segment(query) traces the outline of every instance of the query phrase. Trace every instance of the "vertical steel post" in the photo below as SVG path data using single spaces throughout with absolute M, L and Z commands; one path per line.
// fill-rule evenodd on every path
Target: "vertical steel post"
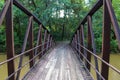
M 7 11 L 6 16 L 6 43 L 7 55 L 7 59 L 13 58 L 14 56 L 14 37 L 13 24 L 12 11 L 13 0 L 11 0 L 10 3 L 10 4 Z M 12 60 L 7 63 L 8 71 L 8 76 L 12 74 L 12 72 L 13 74 L 15 70 L 14 61 L 15 60 Z M 15 75 L 14 75 L 10 77 L 9 80 L 15 80 Z
M 44 43 L 43 50 L 44 50 L 42 54 L 43 56 L 45 54 L 46 50 L 46 46 L 47 34 L 47 30 L 45 30 L 44 35 Z
M 75 48 L 77 51 L 77 34 L 75 34 L 75 40 L 74 38 L 75 44 Z
M 73 48 L 73 37 L 72 40 L 70 44 Z
M 78 42 L 77 48 L 80 49 L 80 45 L 79 47 L 80 41 L 80 37 L 79 30 L 77 30 L 77 44 Z M 79 51 L 78 50 L 78 52 L 79 52 Z
M 76 49 L 76 45 L 75 36 L 74 34 L 74 49 Z
M 88 50 L 92 51 L 92 43 L 91 36 L 90 27 L 89 26 L 91 26 L 91 24 L 89 20 L 89 18 L 87 22 L 88 22 L 88 34 L 87 38 L 88 36 L 88 47 L 87 45 L 88 49 Z M 91 63 L 91 55 L 88 51 L 87 54 L 87 58 Z M 90 65 L 87 61 L 87 67 L 90 72 Z
M 80 41 L 80 45 L 83 45 L 82 44 L 82 40 L 81 42 L 82 38 L 81 33 L 81 27 L 79 30 Z M 80 46 L 80 50 L 81 54 L 82 54 L 83 54 L 82 47 Z M 81 60 L 83 60 L 83 56 L 81 55 L 80 58 L 81 56 Z
M 53 45 L 53 39 L 51 37 L 51 48 Z
M 51 47 L 52 40 L 52 36 L 50 39 L 49 48 Z
M 39 48 L 39 52 L 42 52 L 42 25 L 40 25 L 40 30 L 39 41 L 39 45 L 41 45 Z M 41 57 L 41 53 L 39 56 L 39 60 Z
M 77 33 L 78 37 L 77 35 L 78 39 L 77 37 L 78 41 L 77 39 L 78 45 L 78 49 L 79 51 L 78 50 L 79 56 L 81 59 L 82 61 L 82 55 L 80 54 L 81 50 L 80 43 L 81 43 L 80 38 L 80 30 L 77 30 Z
M 29 40 L 29 49 L 32 49 L 34 47 L 33 42 L 34 38 L 33 40 L 33 22 L 31 20 L 31 24 L 29 34 L 29 38 L 28 36 Z M 34 55 L 34 51 L 33 50 L 29 52 L 29 58 L 30 60 L 33 59 Z M 33 60 L 28 64 L 30 64 L 30 68 L 32 68 L 34 64 L 34 60 Z
M 81 32 L 80 36 L 82 37 L 80 38 L 81 40 L 80 39 L 81 43 L 80 41 L 81 45 L 85 47 L 84 44 L 84 38 L 83 34 L 84 36 L 83 29 L 83 25 L 81 25 L 80 34 Z M 84 51 L 82 50 L 84 50 L 81 46 L 81 53 L 84 54 Z
M 48 38 L 47 43 L 47 51 L 49 48 L 49 44 L 50 38 L 50 34 L 48 34 L 48 36 L 47 40 Z
M 103 26 L 103 37 L 102 50 L 102 59 L 109 63 L 110 53 L 110 37 L 111 23 L 110 18 L 108 10 L 106 3 L 106 0 L 103 0 L 104 13 L 103 14 L 104 19 Z M 102 62 L 101 69 L 101 75 L 106 79 L 104 80 L 108 80 L 109 69 L 109 65 L 108 67 L 105 63 Z
M 29 22 L 28 25 L 24 39 L 24 41 L 21 52 L 22 53 L 25 51 L 26 47 L 29 34 L 30 30 L 33 17 L 34 16 L 30 16 L 29 18 Z M 19 62 L 18 69 L 21 68 L 23 60 L 23 55 L 21 55 L 20 58 Z M 19 80 L 19 76 L 21 71 L 20 69 L 17 73 L 16 78 L 16 80 Z
M 51 38 L 51 48 L 53 45 L 53 38 Z
M 74 40 L 73 42 L 74 37 L 72 40 L 72 44 L 71 44 L 73 48 Z
M 51 44 L 52 36 L 50 36 L 49 48 L 51 47 Z
M 74 43 L 75 45 L 74 40 L 74 36 L 73 38 L 73 42 L 72 46 L 74 49 Z
M 85 47 L 85 46 L 84 39 L 85 41 L 84 36 L 84 32 L 83 25 L 81 25 L 81 45 Z M 85 49 L 83 48 L 81 48 L 81 51 L 86 58 L 87 58 L 87 54 Z M 88 61 L 85 61 L 85 65 L 87 62 Z
M 91 40 L 92 45 L 91 46 L 93 53 L 96 54 L 96 48 L 94 39 L 94 35 L 92 27 L 92 17 L 90 16 L 88 16 L 88 26 L 89 24 L 88 29 L 90 30 Z M 96 70 L 99 71 L 98 65 L 98 61 L 96 57 L 94 57 L 95 65 Z M 100 80 L 100 77 L 98 73 L 96 71 L 97 80 Z
M 49 49 L 51 39 L 51 35 L 49 33 L 50 36 L 49 37 L 48 48 Z
M 42 25 L 39 25 L 39 29 L 37 38 L 37 42 L 36 47 L 39 46 L 39 47 L 35 49 L 35 55 L 40 54 L 38 53 L 42 51 L 40 50 L 42 50 L 40 44 L 41 46 L 42 40 L 42 35 L 41 37 L 42 33 Z M 39 60 L 41 56 L 40 57 L 41 54 L 39 56 Z

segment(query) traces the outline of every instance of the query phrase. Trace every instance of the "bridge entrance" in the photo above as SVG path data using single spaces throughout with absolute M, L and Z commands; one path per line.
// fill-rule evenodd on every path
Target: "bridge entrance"
M 109 65 L 110 57 L 110 43 L 111 39 L 110 32 L 111 34 L 111 29 L 113 29 L 114 36 L 116 37 L 118 46 L 120 50 L 120 29 L 112 4 L 111 0 L 97 0 L 94 6 L 93 7 L 84 18 L 80 23 L 77 29 L 73 35 L 69 44 L 62 42 L 64 43 L 58 43 L 57 44 L 53 37 L 49 31 L 35 15 L 28 10 L 17 0 L 5 0 L 5 3 L 0 13 L 0 25 L 2 25 L 3 21 L 5 21 L 6 45 L 6 50 L 7 60 L 0 62 L 0 66 L 2 66 L 7 63 L 7 67 L 8 77 L 6 77 L 6 80 L 21 80 L 19 79 L 28 80 L 92 80 L 94 79 L 90 73 L 92 67 L 94 70 L 96 75 L 95 76 L 95 80 L 108 80 L 109 78 L 109 68 L 116 72 L 116 73 L 119 77 L 120 73 L 120 70 L 119 70 L 110 64 Z M 15 56 L 14 37 L 13 14 L 13 5 L 15 6 L 27 15 L 28 21 L 27 20 L 28 23 L 25 34 L 24 39 L 22 44 L 22 48 L 19 54 Z M 103 5 L 103 15 L 102 44 L 101 48 L 102 52 L 102 57 L 97 56 L 95 41 L 94 33 L 92 25 L 92 17 L 95 13 L 95 12 L 99 10 Z M 20 77 L 21 71 L 26 65 L 29 65 L 29 71 L 22 78 Z M 26 54 L 29 58 L 28 61 L 23 62 L 24 56 L 26 56 Z M 17 69 L 15 66 L 15 61 L 18 57 L 19 59 Z M 38 31 L 34 31 L 34 24 L 36 22 Z M 94 58 L 94 64 L 92 64 L 91 60 L 91 56 L 95 57 Z M 36 33 L 36 41 L 34 41 L 34 32 Z M 98 61 L 102 62 L 101 63 L 99 67 Z M 86 27 L 85 26 L 87 22 L 87 27 Z M 85 27 L 86 31 L 85 33 Z

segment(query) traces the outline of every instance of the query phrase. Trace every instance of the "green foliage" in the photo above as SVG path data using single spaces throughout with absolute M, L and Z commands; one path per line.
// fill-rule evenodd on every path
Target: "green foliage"
M 111 48 L 111 51 L 114 53 L 119 53 L 119 51 L 118 47 L 117 40 L 111 40 L 111 46 L 112 44 Z
M 120 6 L 120 0 L 113 0 L 112 2 L 115 13 L 116 16 L 119 23 L 120 25 L 120 17 L 119 19 L 120 13 L 120 9 L 119 4 Z
M 4 1 L 2 1 L 4 0 L 0 1 L 0 10 L 1 12 L 4 2 Z
M 59 41 L 62 40 L 70 40 L 73 34 L 77 28 L 79 24 L 86 15 L 96 1 L 97 0 L 87 0 L 90 2 L 86 3 L 85 0 L 23 0 L 19 0 L 23 6 L 24 6 L 36 16 L 37 16 L 45 27 L 51 32 L 54 37 L 54 39 Z M 26 30 L 28 23 L 28 16 L 24 14 L 24 13 L 14 6 L 13 7 L 13 11 L 14 29 L 14 39 L 15 49 L 17 53 L 19 53 L 22 47 L 23 42 Z M 92 18 L 93 26 L 93 30 L 95 39 L 95 43 L 97 48 L 97 52 L 101 52 L 102 42 L 102 23 L 103 19 L 102 18 L 103 14 L 103 10 L 102 7 L 99 11 L 94 14 Z M 2 26 L 0 29 L 0 51 L 5 51 L 5 43 L 6 39 L 5 34 L 5 29 L 4 22 Z M 120 10 L 119 6 L 120 4 L 116 2 L 120 2 L 120 0 L 113 0 L 113 4 L 116 14 L 119 23 L 120 21 L 119 17 L 120 15 Z M 113 52 L 117 52 L 118 50 L 116 40 L 113 38 L 114 34 L 115 33 L 111 33 L 111 49 Z M 34 46 L 36 43 L 37 36 L 38 29 L 39 29 L 37 24 L 35 22 L 34 24 Z M 85 31 L 85 43 L 87 46 L 87 30 L 86 28 Z M 4 3 L 4 0 L 1 0 L 0 3 L 0 12 L 2 8 Z M 87 28 L 87 24 L 84 26 Z
M 6 47 L 5 40 L 6 42 L 6 39 L 5 35 L 6 37 L 5 32 L 5 26 L 1 25 L 3 26 L 0 26 L 0 51 L 4 52 Z

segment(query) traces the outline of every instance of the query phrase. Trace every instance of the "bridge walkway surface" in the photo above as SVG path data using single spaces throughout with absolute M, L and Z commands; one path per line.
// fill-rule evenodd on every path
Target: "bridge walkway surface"
M 76 55 L 76 53 L 68 44 L 64 43 L 60 44 L 62 43 L 59 44 L 51 50 L 50 51 L 49 50 L 47 54 L 43 56 L 36 66 L 28 73 L 24 79 L 25 80 L 93 80 L 93 79 L 90 75 L 89 73 L 85 68 L 83 64 Z

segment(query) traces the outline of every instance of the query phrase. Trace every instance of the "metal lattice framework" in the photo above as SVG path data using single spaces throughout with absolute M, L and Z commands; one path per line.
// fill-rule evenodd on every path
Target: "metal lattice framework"
M 111 0 L 98 0 L 91 10 L 90 10 L 86 16 L 79 25 L 79 26 L 72 38 L 71 43 L 72 47 L 74 47 L 77 51 L 79 55 L 80 55 L 82 60 L 85 59 L 85 62 L 84 62 L 88 70 L 90 71 L 90 67 L 91 67 L 95 70 L 97 78 L 97 80 L 108 80 L 109 71 L 109 67 L 111 68 L 119 74 L 120 74 L 120 71 L 113 66 L 109 64 L 110 52 L 110 37 L 111 23 L 113 26 L 114 32 L 116 37 L 118 41 L 118 45 L 120 49 L 120 31 L 118 23 L 116 18 L 115 13 L 112 6 Z M 102 58 L 100 58 L 100 57 L 96 55 L 96 50 L 94 38 L 94 35 L 92 27 L 92 18 L 93 14 L 99 10 L 103 5 L 103 23 L 102 40 L 103 40 L 102 47 Z M 84 36 L 84 26 L 87 21 L 87 45 L 85 45 Z M 91 63 L 91 55 L 93 55 L 94 56 L 95 66 Z M 98 60 L 100 60 L 102 62 L 101 67 L 101 72 L 99 69 L 98 64 Z
M 35 61 L 38 56 L 40 60 L 40 58 L 46 53 L 46 51 L 50 49 L 54 44 L 52 36 L 49 32 L 42 24 L 37 18 L 37 17 L 30 12 L 21 4 L 16 0 L 6 0 L 6 2 L 3 9 L 2 8 L 2 12 L 0 14 L 0 25 L 1 25 L 5 17 L 6 23 L 6 36 L 7 52 L 7 60 L 3 62 L 0 63 L 0 66 L 6 63 L 7 63 L 8 67 L 8 78 L 6 79 L 11 80 L 19 80 L 20 72 L 22 68 L 28 64 L 30 65 L 30 70 L 34 66 L 36 61 Z M 14 50 L 14 37 L 13 39 L 14 35 L 13 25 L 12 10 L 12 6 L 15 5 L 17 7 L 28 16 L 29 19 L 27 28 L 22 49 L 20 54 L 16 56 L 14 56 L 15 51 Z M 34 24 L 33 26 L 33 21 L 37 23 L 39 25 L 39 29 L 38 34 L 37 43 L 35 47 L 33 45 L 33 30 Z M 29 54 L 29 61 L 24 64 L 22 64 L 23 60 L 23 55 L 26 55 L 24 54 Z M 15 72 L 14 60 L 19 57 L 20 57 L 18 68 Z M 29 44 L 29 50 L 26 51 L 26 46 L 28 42 Z M 43 42 L 42 40 L 42 34 L 44 37 Z M 44 31 L 44 34 L 41 33 Z M 16 73 L 16 78 L 15 76 Z
M 56 44 L 55 43 L 52 36 L 49 31 L 45 28 L 36 16 L 34 15 L 29 11 L 21 4 L 16 0 L 6 0 L 6 1 L 2 10 L 0 13 L 0 25 L 2 25 L 4 18 L 6 21 L 6 44 L 7 54 L 7 60 L 0 63 L 0 66 L 7 63 L 8 69 L 8 76 L 7 80 L 19 80 L 20 74 L 21 69 L 27 65 L 28 63 L 30 66 L 30 70 L 33 68 L 36 62 L 36 58 L 39 57 L 39 59 L 52 47 Z M 111 0 L 98 0 L 91 10 L 88 13 L 79 25 L 79 26 L 73 36 L 70 44 L 77 52 L 77 54 L 75 55 L 79 56 L 84 63 L 89 72 L 91 67 L 95 70 L 96 74 L 97 80 L 108 80 L 109 72 L 109 68 L 113 69 L 116 73 L 120 74 L 120 70 L 117 69 L 109 63 L 110 51 L 110 35 L 111 23 L 113 26 L 114 32 L 117 39 L 119 48 L 120 48 L 120 31 L 118 23 L 116 18 L 115 13 L 112 6 Z M 27 27 L 21 52 L 19 55 L 14 56 L 15 51 L 14 48 L 14 35 L 12 12 L 12 6 L 14 5 L 28 16 L 29 20 L 28 21 L 28 25 Z M 103 5 L 103 21 L 102 40 L 102 58 L 96 55 L 96 48 L 94 38 L 94 33 L 92 27 L 92 18 L 93 14 L 99 10 Z M 33 31 L 34 33 L 33 26 L 34 28 L 33 22 L 36 22 L 39 26 L 39 28 L 37 38 L 37 42 L 35 47 L 34 48 L 33 41 Z M 87 24 L 87 44 L 85 44 L 84 30 L 84 26 L 86 22 Z M 26 54 L 30 55 L 29 56 L 29 61 L 24 64 L 22 63 L 24 57 L 22 56 Z M 15 70 L 14 61 L 14 60 L 19 57 L 20 58 L 19 63 L 17 70 Z M 95 66 L 91 63 L 91 58 L 92 54 L 94 56 Z M 102 64 L 101 65 L 101 70 L 99 70 L 98 61 L 99 60 L 100 60 Z M 29 48 L 27 51 L 26 48 L 28 42 L 29 44 Z M 43 35 L 43 40 L 42 38 Z M 43 32 L 44 30 L 44 34 Z

